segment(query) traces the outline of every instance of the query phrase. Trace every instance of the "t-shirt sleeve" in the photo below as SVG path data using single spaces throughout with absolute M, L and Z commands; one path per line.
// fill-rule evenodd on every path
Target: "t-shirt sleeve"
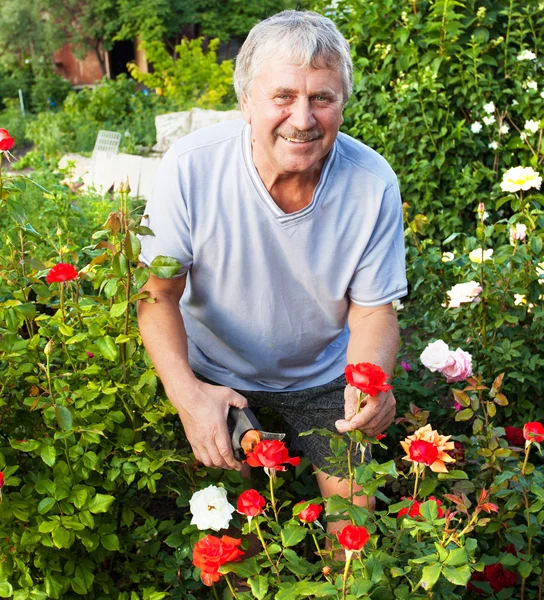
M 402 204 L 398 185 L 396 181 L 387 186 L 383 196 L 375 226 L 358 264 L 348 289 L 348 294 L 351 301 L 364 307 L 372 307 L 387 304 L 406 295 L 407 291 L 407 284 L 405 266 L 404 239 Z
M 182 192 L 181 175 L 177 154 L 172 149 L 163 157 L 156 174 L 151 195 L 147 203 L 141 224 L 150 228 L 154 235 L 148 235 L 140 236 L 141 246 L 140 261 L 149 266 L 157 256 L 165 256 L 174 258 L 183 266 L 176 276 L 181 276 L 191 268 L 193 258 L 190 231 L 190 217 L 185 199 Z

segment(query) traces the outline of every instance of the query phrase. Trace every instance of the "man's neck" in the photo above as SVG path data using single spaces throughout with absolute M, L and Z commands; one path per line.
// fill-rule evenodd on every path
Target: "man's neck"
M 261 164 L 253 157 L 254 163 L 257 171 L 262 181 L 273 200 L 278 205 L 281 210 L 287 214 L 293 213 L 303 209 L 311 203 L 314 191 L 319 181 L 322 169 L 325 159 L 322 160 L 318 166 L 310 171 L 298 173 L 278 173 L 269 165 Z

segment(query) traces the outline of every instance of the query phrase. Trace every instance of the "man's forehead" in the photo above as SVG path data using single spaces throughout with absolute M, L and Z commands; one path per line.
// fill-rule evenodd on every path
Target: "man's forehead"
M 339 71 L 324 64 L 316 67 L 298 64 L 288 60 L 279 58 L 269 58 L 261 64 L 255 78 L 261 86 L 271 93 L 303 93 L 336 95 L 340 90 L 336 88 L 341 87 L 341 75 Z

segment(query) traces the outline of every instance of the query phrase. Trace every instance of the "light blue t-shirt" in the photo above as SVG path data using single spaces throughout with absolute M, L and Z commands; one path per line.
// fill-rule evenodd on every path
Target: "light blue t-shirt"
M 285 214 L 272 199 L 261 180 L 251 157 L 250 126 L 240 119 L 199 130 L 177 141 L 162 159 L 143 221 L 156 235 L 142 237 L 141 261 L 149 265 L 158 254 L 176 258 L 183 266 L 181 273 L 190 271 L 180 307 L 188 337 L 189 361 L 193 370 L 222 385 L 243 390 L 290 391 L 322 385 L 341 375 L 346 365 L 346 349 L 349 336 L 347 313 L 350 300 L 366 308 L 383 305 L 406 295 L 402 207 L 396 176 L 383 157 L 356 140 L 340 132 L 327 158 L 310 204 L 296 213 Z

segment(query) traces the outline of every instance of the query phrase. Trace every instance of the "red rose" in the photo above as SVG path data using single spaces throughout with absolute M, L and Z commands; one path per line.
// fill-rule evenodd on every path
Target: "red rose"
M 205 585 L 211 586 L 213 582 L 218 582 L 221 575 L 218 570 L 220 566 L 228 562 L 240 560 L 244 553 L 237 547 L 241 545 L 241 540 L 225 536 L 220 539 L 212 535 L 207 535 L 195 544 L 193 552 L 193 564 L 201 570 L 201 579 Z
M 363 548 L 370 538 L 370 534 L 365 527 L 352 525 L 348 525 L 340 532 L 336 532 L 339 543 L 347 550 L 355 551 L 359 551 Z
M 495 564 L 486 566 L 484 571 L 485 575 L 485 579 L 489 582 L 494 592 L 497 593 L 505 588 L 514 586 L 517 580 L 517 573 L 505 569 L 499 562 Z
M 523 433 L 525 440 L 532 442 L 533 441 L 539 443 L 544 440 L 544 427 L 541 423 L 537 422 L 529 422 L 524 425 L 523 429 Z
M 410 459 L 415 462 L 422 463 L 428 466 L 432 465 L 437 460 L 438 454 L 438 449 L 436 445 L 430 442 L 423 440 L 415 440 L 410 444 L 409 451 Z
M 264 467 L 280 471 L 286 470 L 282 464 L 287 463 L 293 466 L 297 466 L 300 462 L 300 457 L 289 457 L 288 450 L 284 442 L 277 440 L 264 440 L 254 446 L 253 451 L 248 452 L 246 456 L 248 464 L 253 467 Z
M 408 514 L 410 518 L 415 519 L 421 517 L 420 508 L 422 503 L 417 501 L 413 501 L 412 506 L 403 508 L 398 512 L 397 518 L 399 518 L 407 514 Z M 437 514 L 438 518 L 444 518 L 444 510 L 440 507 L 444 504 L 441 501 L 433 496 L 430 496 L 426 499 L 429 501 L 435 501 L 439 510 Z M 406 499 L 403 496 L 401 499 L 402 500 Z
M 385 392 L 392 389 L 392 386 L 386 383 L 388 377 L 379 366 L 369 363 L 360 363 L 356 364 L 350 364 L 345 367 L 345 376 L 348 384 L 359 389 L 362 392 L 371 396 L 375 396 L 380 392 Z
M 4 484 L 4 475 L 2 471 L 0 471 L 0 490 L 1 490 Z
M 518 554 L 514 544 L 509 544 L 501 548 L 501 552 L 503 552 L 511 554 L 515 556 L 518 556 Z
M 420 516 L 420 502 L 412 500 L 412 504 L 408 507 L 405 507 L 400 510 L 396 518 L 400 518 L 406 515 L 413 519 Z M 405 500 L 405 497 L 402 497 L 401 500 Z
M 0 152 L 9 151 L 13 147 L 14 143 L 14 139 L 11 137 L 6 129 L 0 129 Z
M 237 503 L 237 510 L 242 514 L 251 517 L 261 514 L 266 503 L 266 499 L 253 489 L 249 489 L 240 494 Z
M 482 582 L 486 582 L 485 572 L 473 571 L 470 580 L 467 585 L 467 590 L 468 590 L 479 595 L 484 595 L 484 591 L 480 588 L 473 585 L 472 583 L 473 581 Z
M 510 426 L 504 426 L 505 433 L 508 443 L 514 446 L 524 446 L 525 442 L 525 439 L 523 431 L 521 428 Z
M 64 263 L 59 263 L 51 268 L 49 272 L 46 277 L 46 280 L 49 284 L 57 282 L 61 282 L 74 280 L 78 277 L 78 273 L 74 266 L 70 264 Z
M 310 504 L 298 514 L 300 520 L 305 523 L 309 523 L 313 522 L 318 519 L 323 509 L 321 505 L 314 504 Z M 298 504 L 302 504 L 305 502 L 300 502 L 295 505 L 296 507 Z

